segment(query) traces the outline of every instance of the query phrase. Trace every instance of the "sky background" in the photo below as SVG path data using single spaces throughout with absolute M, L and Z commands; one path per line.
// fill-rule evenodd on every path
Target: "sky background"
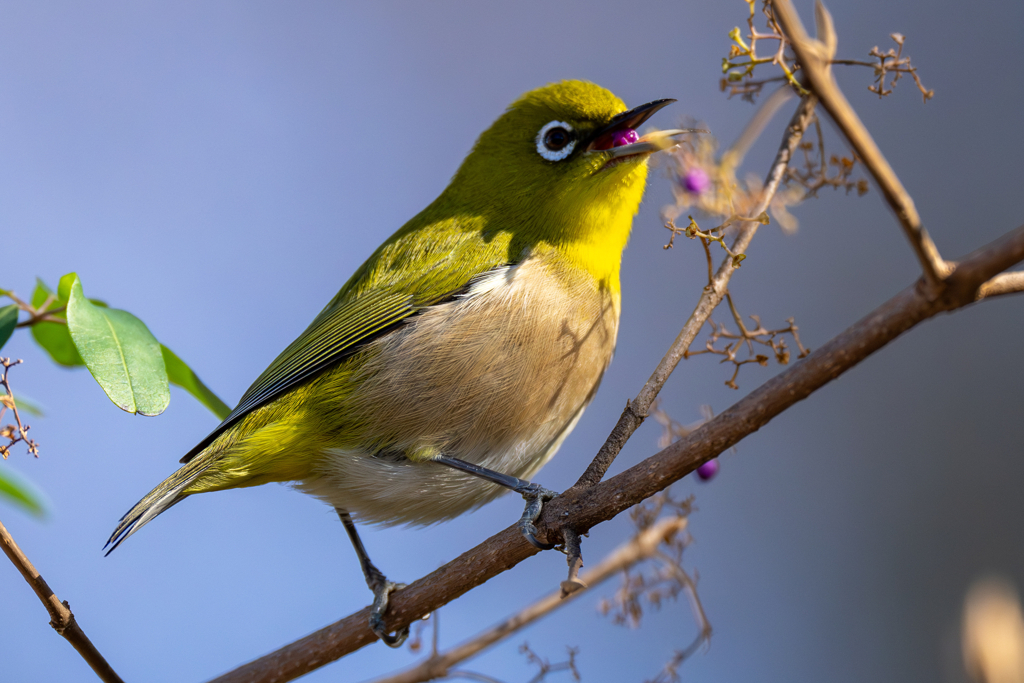
M 0 284 L 27 296 L 37 275 L 53 285 L 64 272 L 78 271 L 87 294 L 134 313 L 230 404 L 298 333 L 377 245 L 439 194 L 477 136 L 522 92 L 565 77 L 593 80 L 635 105 L 666 96 L 680 100 L 651 121 L 665 128 L 698 118 L 728 145 L 755 110 L 717 89 L 730 29 L 744 21 L 745 2 L 304 3 L 200 2 L 0 3 L 0 232 L 5 252 Z M 685 679 L 727 681 L 960 681 L 958 629 L 963 596 L 974 578 L 996 572 L 1024 585 L 1023 297 L 1001 299 L 924 323 L 738 445 L 711 484 L 686 478 L 675 491 L 696 496 L 687 566 L 700 575 L 700 593 L 715 633 L 710 647 L 683 665 Z M 0 518 L 125 681 L 204 681 L 366 606 L 370 599 L 352 551 L 332 509 L 276 484 L 191 498 L 104 559 L 100 549 L 122 513 L 177 467 L 177 459 L 215 426 L 217 418 L 176 388 L 166 414 L 148 419 L 119 412 L 85 371 L 59 369 L 20 331 L 3 351 L 27 361 L 12 374 L 14 388 L 47 407 L 47 417 L 31 419 L 42 457 L 31 461 L 20 446 L 6 463 L 47 493 L 53 513 L 44 523 L 1 505 Z M 898 30 L 935 99 L 925 104 L 909 79 L 884 101 L 869 93 L 870 70 L 844 68 L 839 82 L 907 187 L 943 255 L 953 259 L 1021 224 L 1024 91 L 1017 63 L 1024 4 L 1013 0 L 980 3 L 862 0 L 831 3 L 842 58 L 862 58 Z M 802 227 L 790 237 L 771 224 L 759 232 L 731 286 L 741 310 L 774 326 L 795 315 L 804 343 L 815 349 L 916 279 L 919 267 L 875 187 L 862 199 L 829 192 L 795 210 Z M 623 262 L 623 312 L 616 358 L 586 416 L 536 481 L 560 491 L 574 482 L 688 317 L 704 283 L 704 255 L 693 241 L 666 252 L 658 211 L 670 198 L 668 178 L 655 171 Z M 511 682 L 533 676 L 516 647 L 524 641 L 553 662 L 575 645 L 584 681 L 641 681 L 697 632 L 685 603 L 667 605 L 635 632 L 614 626 L 594 611 L 609 584 L 467 666 Z M 4 681 L 94 681 L 80 657 L 49 628 L 43 608 L 12 566 L 0 562 L 0 654 Z M 415 580 L 513 522 L 522 503 L 508 496 L 471 515 L 428 529 L 363 529 L 373 559 L 393 580 Z M 442 645 L 454 644 L 555 588 L 565 572 L 563 555 L 544 552 L 442 609 Z M 665 409 L 680 422 L 693 422 L 703 403 L 720 412 L 779 369 L 743 368 L 739 393 L 723 386 L 729 371 L 706 356 L 683 361 L 663 393 Z M 304 678 L 309 681 L 361 681 L 414 662 L 413 655 L 376 644 Z M 795 101 L 776 117 L 743 168 L 763 178 Z M 593 563 L 628 535 L 629 522 L 620 518 L 592 530 L 583 553 Z M 652 421 L 635 434 L 613 468 L 618 472 L 655 452 L 659 429 Z M 810 2 L 798 3 L 811 26 Z M 842 150 L 826 125 L 830 149 Z

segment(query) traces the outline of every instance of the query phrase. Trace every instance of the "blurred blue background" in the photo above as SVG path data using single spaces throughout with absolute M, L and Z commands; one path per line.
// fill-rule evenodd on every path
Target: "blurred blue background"
M 704 122 L 727 145 L 755 110 L 717 90 L 730 29 L 745 20 L 746 3 L 736 2 L 301 3 L 233 2 L 0 3 L 0 226 L 5 254 L 0 285 L 28 295 L 38 275 L 54 286 L 60 274 L 76 269 L 88 294 L 135 313 L 230 404 L 303 328 L 376 245 L 439 194 L 476 137 L 520 93 L 554 80 L 579 77 L 603 84 L 632 105 L 667 96 L 680 100 L 652 121 L 666 128 L 689 116 Z M 1024 583 L 1024 481 L 1021 342 L 1024 299 L 1008 297 L 925 323 L 741 443 L 709 485 L 688 477 L 676 490 L 697 496 L 687 565 L 699 573 L 701 596 L 715 631 L 711 646 L 683 665 L 683 676 L 698 680 L 961 681 L 958 633 L 963 594 L 976 575 L 996 571 Z M 365 606 L 369 597 L 341 525 L 329 507 L 278 485 L 191 498 L 104 559 L 100 549 L 121 514 L 177 466 L 177 459 L 217 423 L 211 414 L 179 390 L 161 418 L 133 417 L 114 408 L 86 372 L 58 369 L 20 332 L 3 351 L 27 361 L 11 375 L 15 388 L 47 407 L 46 418 L 31 420 L 42 457 L 31 461 L 20 448 L 5 464 L 39 485 L 53 502 L 45 523 L 0 506 L 3 522 L 125 681 L 200 681 L 230 669 Z M 885 101 L 868 92 L 870 70 L 842 68 L 839 82 L 913 196 L 943 255 L 954 259 L 1020 224 L 1023 93 L 1017 65 L 1021 2 L 833 1 L 841 58 L 862 58 L 898 30 L 935 99 L 925 105 L 909 78 Z M 787 237 L 772 224 L 759 233 L 731 287 L 740 308 L 773 326 L 794 315 L 806 345 L 817 347 L 914 280 L 919 267 L 875 188 L 864 199 L 829 193 L 796 209 L 801 230 Z M 666 252 L 658 211 L 670 198 L 667 178 L 655 172 L 623 263 L 623 314 L 617 356 L 593 405 L 538 481 L 555 490 L 572 485 L 696 303 L 705 277 L 703 252 L 689 240 Z M 573 644 L 586 682 L 648 678 L 697 632 L 684 602 L 649 613 L 639 632 L 615 627 L 594 611 L 610 584 L 467 666 L 507 680 L 527 680 L 533 673 L 515 647 L 523 641 L 555 661 Z M 74 651 L 48 627 L 45 611 L 12 566 L 0 561 L 0 654 L 4 681 L 91 681 L 94 676 Z M 396 580 L 415 580 L 513 521 L 522 504 L 509 496 L 471 515 L 430 529 L 363 529 L 374 561 Z M 442 644 L 451 645 L 555 588 L 565 569 L 563 555 L 545 552 L 442 609 Z M 729 371 L 706 356 L 683 362 L 663 393 L 665 409 L 681 423 L 696 420 L 702 403 L 720 411 L 778 370 L 744 367 L 738 393 L 723 386 Z M 359 681 L 411 663 L 414 656 L 376 644 L 306 677 L 310 681 Z M 748 156 L 745 171 L 763 177 L 793 106 L 791 102 Z M 627 519 L 595 528 L 583 548 L 593 562 L 630 533 Z M 652 421 L 639 431 L 616 462 L 616 472 L 655 452 L 659 429 Z M 826 124 L 832 151 L 842 150 Z

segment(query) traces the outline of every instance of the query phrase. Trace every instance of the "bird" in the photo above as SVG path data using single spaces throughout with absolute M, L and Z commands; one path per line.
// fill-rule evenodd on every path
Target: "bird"
M 529 481 L 555 453 L 589 404 L 614 353 L 620 314 L 620 264 L 645 188 L 650 154 L 672 146 L 693 129 L 656 131 L 640 138 L 636 129 L 674 99 L 661 99 L 630 109 L 613 93 L 588 81 L 555 82 L 521 95 L 479 137 L 443 192 L 426 208 L 391 235 L 348 280 L 311 323 L 254 382 L 227 417 L 180 460 L 184 464 L 124 514 L 107 543 L 107 555 L 155 517 L 194 494 L 283 481 L 332 505 L 345 526 L 374 599 L 369 628 L 387 645 L 400 647 L 409 627 L 390 634 L 383 623 L 390 593 L 399 588 L 370 561 L 354 523 L 428 525 L 474 510 L 509 489 L 523 495 L 527 505 L 519 526 L 529 541 L 542 548 L 534 524 L 545 502 L 557 494 Z

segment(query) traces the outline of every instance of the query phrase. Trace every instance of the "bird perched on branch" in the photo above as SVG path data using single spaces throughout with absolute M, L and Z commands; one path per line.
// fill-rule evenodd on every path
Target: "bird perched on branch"
M 555 494 L 527 481 L 553 456 L 594 395 L 614 350 L 620 309 L 619 263 L 644 191 L 649 154 L 672 145 L 684 131 L 664 131 L 639 138 L 635 129 L 672 100 L 659 100 L 629 110 L 613 93 L 587 82 L 567 80 L 523 94 L 482 134 L 442 195 L 390 237 L 361 266 L 307 328 L 254 382 L 228 417 L 181 460 L 186 464 L 150 492 L 123 517 L 108 542 L 111 551 L 159 514 L 193 494 L 274 482 L 289 482 L 335 507 L 356 549 L 365 577 L 375 597 L 371 628 L 384 642 L 397 647 L 408 632 L 388 633 L 382 620 L 394 585 L 370 562 L 351 519 L 382 524 L 430 524 L 472 510 L 511 488 L 528 500 L 520 528 L 539 547 L 534 525 L 543 504 Z

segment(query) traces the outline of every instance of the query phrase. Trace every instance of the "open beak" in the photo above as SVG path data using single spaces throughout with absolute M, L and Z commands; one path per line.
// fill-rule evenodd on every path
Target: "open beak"
M 676 101 L 675 99 L 660 99 L 637 107 L 617 115 L 607 124 L 589 136 L 584 147 L 585 152 L 603 152 L 608 154 L 609 161 L 632 155 L 648 154 L 673 147 L 679 143 L 682 136 L 691 133 L 708 133 L 701 129 L 677 129 L 653 132 L 642 137 L 637 136 L 636 129 L 662 108 Z
M 703 129 L 670 129 L 661 131 L 655 131 L 641 137 L 634 143 L 614 147 L 606 150 L 611 160 L 627 156 L 650 153 L 673 148 L 681 142 L 683 136 L 693 133 L 710 133 Z

